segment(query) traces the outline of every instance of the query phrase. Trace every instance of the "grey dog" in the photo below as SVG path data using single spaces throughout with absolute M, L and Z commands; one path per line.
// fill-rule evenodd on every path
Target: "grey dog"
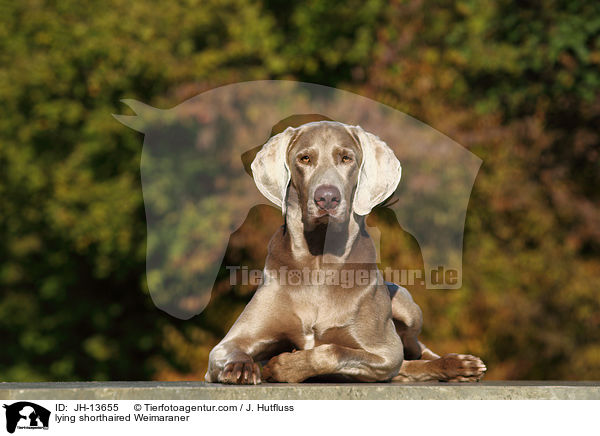
M 375 246 L 365 228 L 365 219 L 372 209 L 393 194 L 401 178 L 401 166 L 393 151 L 381 139 L 359 127 L 331 121 L 320 121 L 289 128 L 271 138 L 262 148 L 252 163 L 253 178 L 260 192 L 283 209 L 285 223 L 271 238 L 264 271 L 264 281 L 226 336 L 210 353 L 206 381 L 239 384 L 256 384 L 262 381 L 299 382 L 309 379 L 344 380 L 367 382 L 444 380 L 449 381 L 478 381 L 487 369 L 480 359 L 470 355 L 450 354 L 440 357 L 417 340 L 422 326 L 422 312 L 406 289 L 383 281 L 377 268 Z M 306 270 L 321 271 L 329 278 L 341 273 L 374 271 L 365 282 L 343 287 L 336 283 L 283 283 L 279 271 Z M 258 363 L 267 362 L 262 369 Z

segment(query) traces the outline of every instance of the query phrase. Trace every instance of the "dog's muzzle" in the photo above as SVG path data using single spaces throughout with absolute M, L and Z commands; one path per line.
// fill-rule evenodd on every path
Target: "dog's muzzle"
M 315 203 L 320 210 L 330 213 L 335 211 L 339 205 L 341 200 L 341 194 L 338 188 L 332 185 L 320 185 L 315 191 L 314 195 L 314 199 Z

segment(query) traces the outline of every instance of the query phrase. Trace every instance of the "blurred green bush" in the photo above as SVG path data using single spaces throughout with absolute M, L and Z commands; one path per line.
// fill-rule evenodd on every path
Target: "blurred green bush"
M 424 341 L 438 352 L 469 352 L 481 355 L 490 367 L 488 378 L 531 379 L 600 379 L 600 300 L 596 286 L 600 278 L 600 91 L 600 3 L 583 1 L 381 1 L 183 0 L 175 2 L 110 0 L 105 2 L 23 0 L 18 2 L 0 1 L 0 332 L 4 344 L 0 353 L 1 381 L 167 379 L 202 379 L 209 349 L 221 338 L 250 297 L 252 289 L 217 283 L 210 305 L 200 316 L 184 323 L 155 309 L 145 288 L 145 225 L 139 173 L 142 136 L 121 126 L 110 114 L 123 112 L 120 98 L 134 98 L 159 107 L 170 107 L 202 91 L 227 83 L 258 79 L 295 79 L 343 88 L 381 101 L 424 121 L 464 145 L 484 160 L 468 209 L 462 291 L 411 290 L 425 312 Z M 249 218 L 264 227 L 264 231 L 233 236 L 228 259 L 260 267 L 264 261 L 266 241 L 281 219 L 276 210 L 265 206 L 254 209 Z M 420 266 L 419 250 L 407 235 L 397 235 L 382 246 L 383 265 L 406 267 Z M 371 217 L 382 228 L 395 225 L 382 212 Z M 238 246 L 236 237 L 252 243 Z

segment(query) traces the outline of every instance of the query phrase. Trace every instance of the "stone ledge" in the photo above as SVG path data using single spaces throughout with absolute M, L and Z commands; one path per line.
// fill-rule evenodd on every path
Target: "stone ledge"
M 476 383 L 388 383 L 366 384 L 264 384 L 256 386 L 234 386 L 196 382 L 87 382 L 43 383 L 0 383 L 0 400 L 199 400 L 398 400 L 430 400 L 434 399 L 455 400 L 506 400 L 511 399 L 526 400 L 549 399 L 593 399 L 600 400 L 600 382 L 497 382 L 492 381 Z

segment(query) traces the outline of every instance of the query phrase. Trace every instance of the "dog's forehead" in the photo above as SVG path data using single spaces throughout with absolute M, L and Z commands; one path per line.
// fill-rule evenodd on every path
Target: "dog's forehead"
M 320 122 L 318 123 L 311 123 L 307 125 L 299 127 L 297 136 L 294 142 L 294 149 L 310 146 L 315 146 L 319 148 L 325 147 L 340 146 L 354 149 L 358 149 L 358 145 L 353 137 L 347 129 L 342 124 L 329 122 Z

